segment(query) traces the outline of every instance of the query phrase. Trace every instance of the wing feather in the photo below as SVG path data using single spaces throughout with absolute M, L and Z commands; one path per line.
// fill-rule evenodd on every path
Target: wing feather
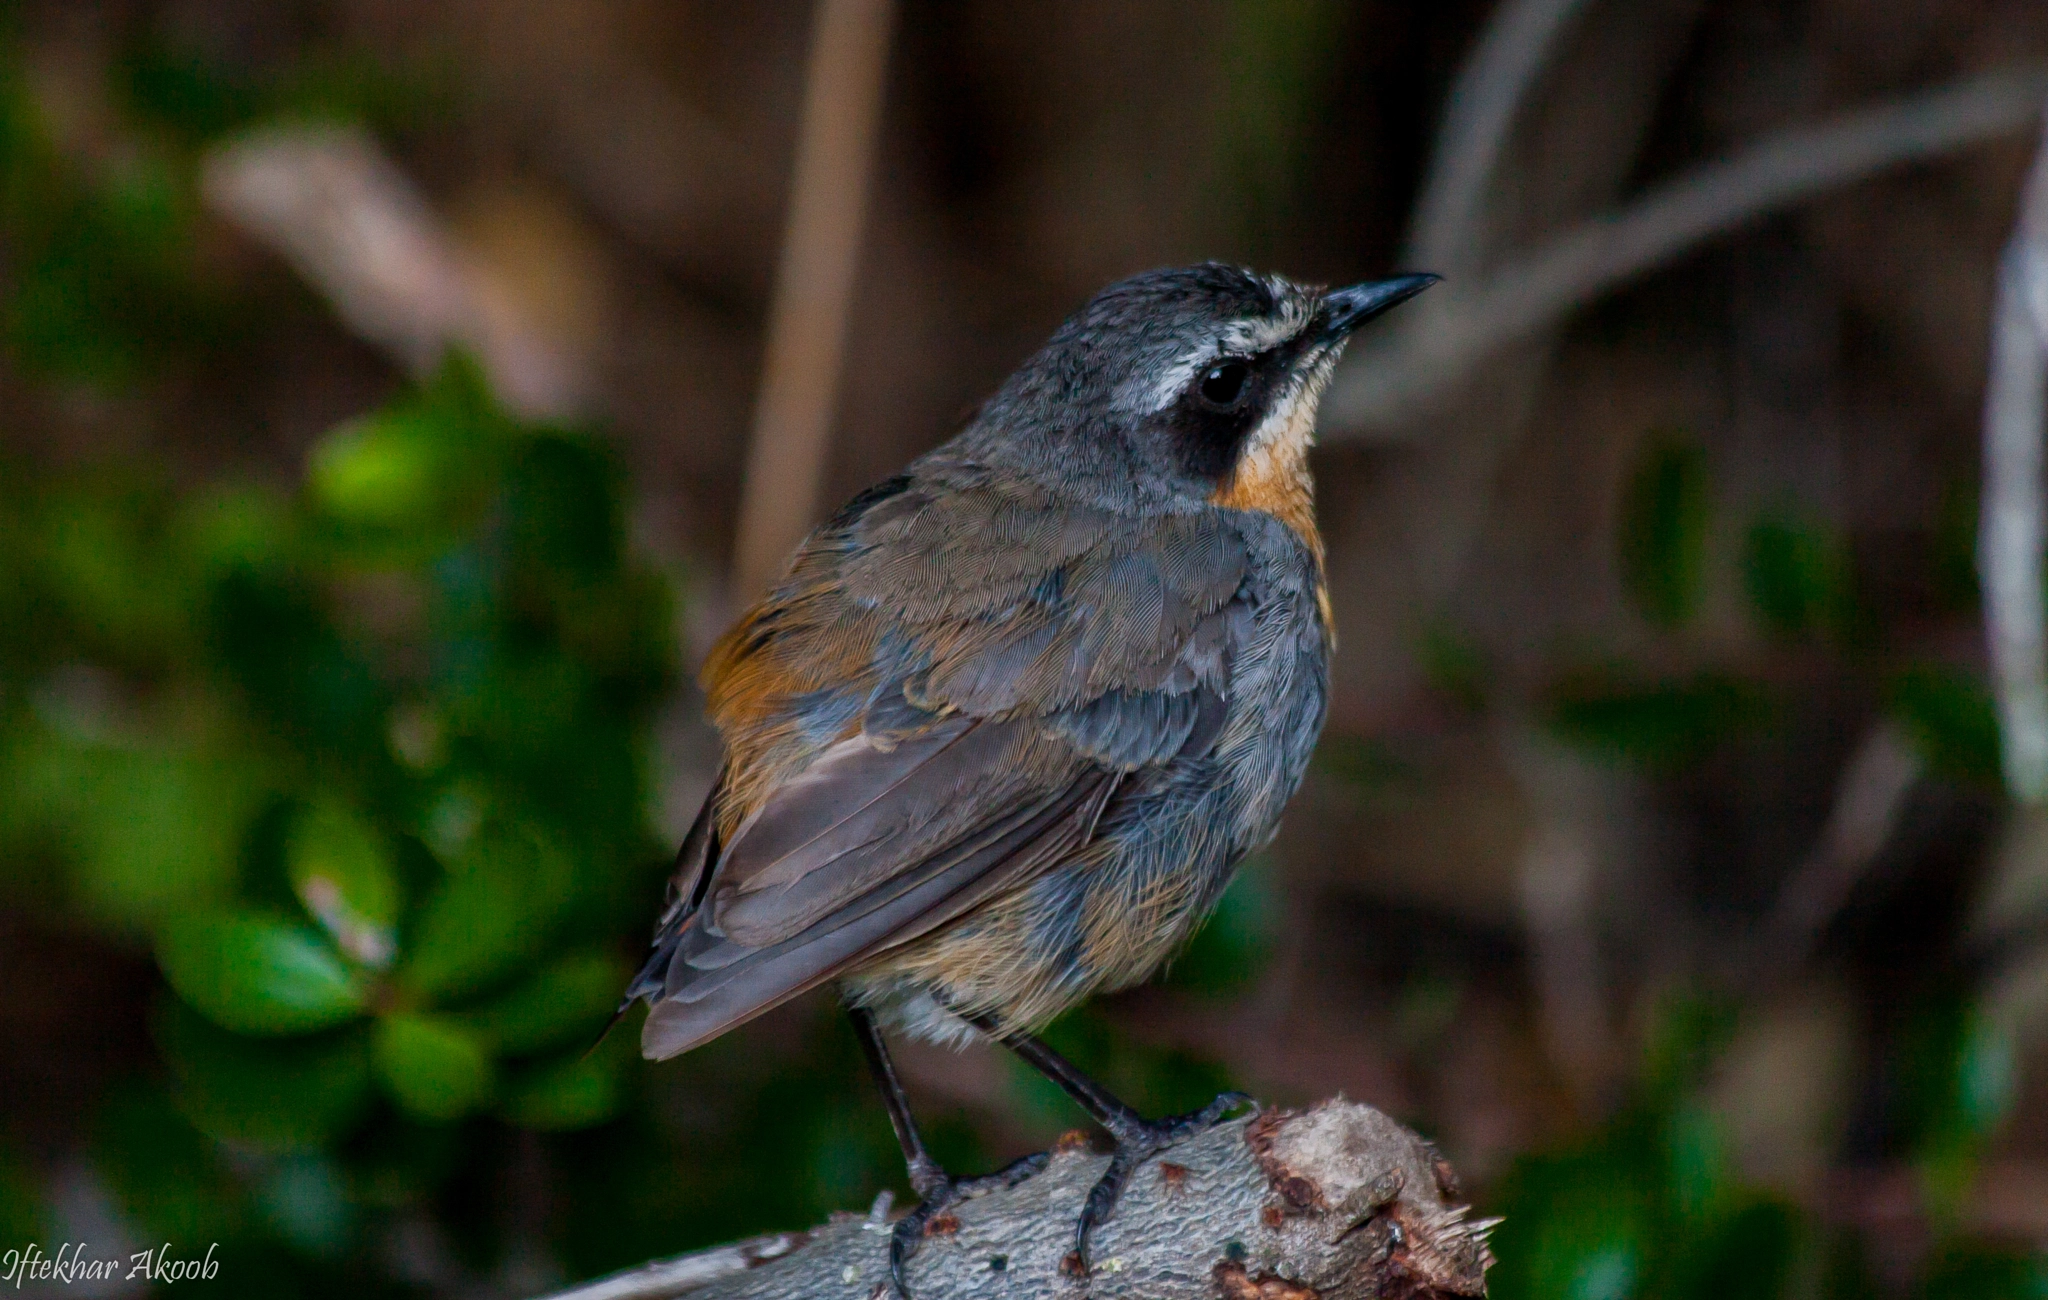
M 702 861 L 682 861 L 654 953 L 630 992 L 655 1003 L 642 1035 L 648 1056 L 671 1056 L 961 916 L 996 893 L 1016 887 L 1083 850 L 1127 775 L 1212 745 L 1226 711 L 1231 659 L 1250 632 L 1245 541 L 1220 514 L 1127 519 L 1089 505 L 1059 504 L 1038 488 L 993 482 L 971 467 L 937 465 L 856 502 L 807 543 L 781 587 L 713 655 L 712 708 L 727 741 L 733 784 L 692 830 Z

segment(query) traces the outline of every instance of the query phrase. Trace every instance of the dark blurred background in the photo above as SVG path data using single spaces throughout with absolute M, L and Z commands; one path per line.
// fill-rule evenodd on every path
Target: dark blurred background
M 219 1252 L 203 1294 L 514 1297 L 692 1247 L 860 1208 L 903 1178 L 888 1127 L 830 997 L 807 998 L 675 1063 L 636 1060 L 637 1015 L 586 1057 L 646 939 L 670 856 L 718 761 L 690 677 L 750 583 L 736 535 L 780 536 L 944 438 L 1061 317 L 1115 277 L 1211 257 L 1329 283 L 1426 268 L 1450 280 L 1358 351 L 1328 402 L 1316 467 L 1340 638 L 1331 729 L 1284 829 L 1166 979 L 1074 1013 L 1050 1037 L 1151 1110 L 1182 1109 L 1232 1085 L 1284 1105 L 1344 1092 L 1438 1141 L 1498 1230 L 1493 1295 L 1525 1297 L 2048 1297 L 2048 822 L 2002 746 L 1976 558 L 1994 297 L 2048 100 L 2048 9 L 2034 0 L 1278 0 L 740 5 L 540 0 L 14 0 L 0 23 L 0 1244 Z M 913 1095 L 956 1169 L 1040 1148 L 1082 1117 L 1004 1055 L 904 1049 Z M 788 438 L 774 411 L 821 412 L 822 446 Z

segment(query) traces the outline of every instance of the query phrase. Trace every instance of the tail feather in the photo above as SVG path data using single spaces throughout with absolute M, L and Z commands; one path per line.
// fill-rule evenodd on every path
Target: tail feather
M 676 957 L 680 943 L 704 895 L 719 848 L 714 809 L 726 777 L 721 771 L 678 851 L 675 869 L 668 886 L 667 903 L 655 930 L 652 951 L 624 993 L 616 1011 L 583 1055 L 588 1056 L 605 1040 L 636 1001 L 645 999 L 650 1005 L 662 995 L 667 973 Z

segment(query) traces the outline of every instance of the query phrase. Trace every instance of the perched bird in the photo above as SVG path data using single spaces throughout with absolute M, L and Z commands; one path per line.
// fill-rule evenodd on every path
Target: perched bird
M 882 1088 L 921 1205 L 895 1227 L 890 1260 L 896 1289 L 932 1215 L 953 1201 L 1034 1173 L 1043 1155 L 980 1179 L 953 1179 L 925 1151 L 879 1029 L 954 1045 L 985 1034 L 1014 1049 L 1065 1089 L 1116 1141 L 1112 1164 L 1087 1200 L 1065 1268 L 1086 1276 L 1090 1235 L 1144 1159 L 1245 1102 L 1228 1094 L 1197 1114 L 1148 1122 L 1031 1035 L 1090 994 L 1140 983 L 1167 961 L 1217 901 L 1238 862 L 1272 836 L 1324 723 L 1332 630 L 1307 460 L 1319 399 L 1351 331 L 1435 281 L 1419 274 L 1326 291 L 1213 263 L 1144 273 L 1108 287 L 1059 328 L 955 438 L 854 499 L 802 543 L 781 580 L 718 643 L 702 676 L 725 749 L 722 772 L 684 843 L 650 957 L 625 997 L 649 1002 L 642 1050 L 656 1060 L 682 1053 L 822 983 L 836 980 Z

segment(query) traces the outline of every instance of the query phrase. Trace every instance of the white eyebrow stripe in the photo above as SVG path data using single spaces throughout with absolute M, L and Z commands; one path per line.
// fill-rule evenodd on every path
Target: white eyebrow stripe
M 1228 325 L 1218 340 L 1225 352 L 1241 355 L 1262 352 L 1294 337 L 1307 325 L 1310 315 L 1310 305 L 1299 296 L 1283 297 L 1277 316 L 1242 319 Z
M 1223 353 L 1218 340 L 1208 346 L 1187 352 L 1149 376 L 1141 374 L 1118 393 L 1115 405 L 1138 414 L 1150 414 L 1164 409 L 1178 400 L 1196 374 L 1213 364 Z
M 1196 375 L 1225 357 L 1256 355 L 1296 336 L 1311 321 L 1312 305 L 1299 295 L 1281 297 L 1277 315 L 1245 318 L 1230 322 L 1211 338 L 1152 371 L 1148 378 L 1135 378 L 1117 393 L 1116 406 L 1141 415 L 1157 412 L 1176 402 Z

